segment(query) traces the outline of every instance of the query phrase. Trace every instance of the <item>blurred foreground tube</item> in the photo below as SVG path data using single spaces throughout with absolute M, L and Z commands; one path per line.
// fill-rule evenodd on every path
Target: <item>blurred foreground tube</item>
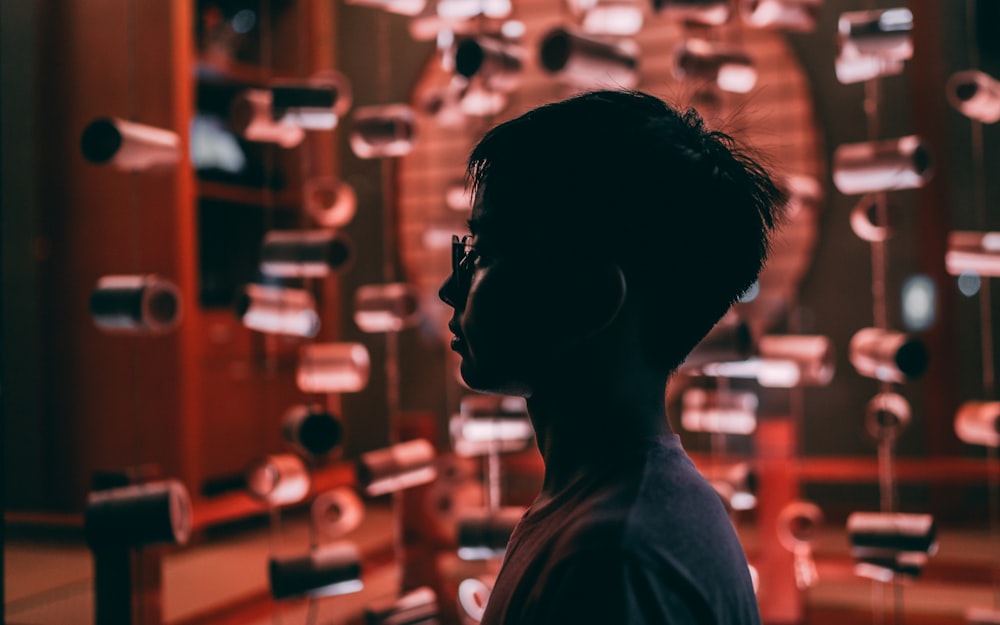
M 356 157 L 364 159 L 396 157 L 408 154 L 413 148 L 417 133 L 415 113 L 411 107 L 403 104 L 361 107 L 354 111 L 352 128 L 349 134 L 349 143 Z
M 373 497 L 428 483 L 436 478 L 436 469 L 434 465 L 435 453 L 433 446 L 425 439 L 417 439 L 363 454 L 357 461 L 356 470 L 359 489 L 367 496 Z
M 968 444 L 990 447 L 1000 447 L 1000 402 L 994 401 L 970 401 L 962 404 L 955 416 L 954 423 L 954 429 L 958 438 Z
M 913 50 L 912 37 L 912 13 L 906 8 L 897 8 L 843 13 L 838 22 L 839 38 L 839 51 L 835 64 L 836 75 L 840 83 L 849 84 L 903 72 L 904 62 L 912 57 Z
M 932 516 L 928 514 L 882 513 L 854 512 L 847 519 L 847 529 L 851 553 L 856 562 L 855 574 L 881 581 L 889 581 L 897 576 L 918 577 L 928 558 L 937 551 L 936 525 Z
M 90 297 L 89 306 L 92 317 L 98 328 L 110 333 L 145 334 L 162 334 L 173 330 L 180 324 L 182 313 L 180 289 L 172 282 L 154 274 L 142 275 L 111 275 L 101 277 Z
M 340 420 L 331 412 L 316 404 L 304 404 L 294 406 L 285 413 L 282 422 L 282 434 L 286 441 L 302 452 L 314 457 L 321 457 L 330 453 L 342 441 L 343 427 Z
M 354 294 L 354 321 L 361 331 L 371 333 L 396 332 L 417 325 L 420 320 L 420 297 L 415 288 L 405 283 L 363 285 Z
M 354 544 L 347 542 L 339 542 L 315 548 L 306 555 L 273 557 L 269 561 L 269 580 L 272 597 L 279 600 L 302 596 L 319 597 L 341 595 L 362 590 L 360 553 Z
M 350 185 L 333 177 L 317 177 L 309 179 L 305 182 L 303 192 L 306 211 L 317 224 L 325 228 L 338 228 L 347 225 L 353 218 L 356 213 L 357 205 L 356 193 Z
M 766 387 L 778 387 L 825 386 L 832 381 L 835 371 L 835 355 L 832 341 L 827 336 L 811 335 L 766 335 L 759 338 L 757 344 L 758 354 L 761 361 L 791 363 L 795 370 L 794 380 L 768 380 L 767 377 L 775 368 L 762 367 L 757 376 L 759 384 Z
M 652 4 L 654 11 L 686 22 L 709 26 L 719 26 L 729 21 L 732 13 L 731 0 L 653 0 Z
M 911 409 L 907 400 L 899 394 L 888 392 L 883 392 L 878 394 L 867 403 L 865 419 L 866 428 L 871 436 L 877 441 L 894 441 L 909 425 L 911 421 Z
M 919 137 L 910 135 L 902 138 L 842 145 L 835 149 L 833 167 L 833 181 L 838 190 L 847 195 L 916 188 L 920 187 L 931 178 L 931 163 L 929 151 Z
M 295 148 L 305 139 L 305 130 L 297 125 L 284 123 L 274 117 L 273 102 L 273 93 L 266 89 L 247 89 L 236 96 L 231 103 L 229 114 L 230 127 L 244 139 L 251 142 L 276 144 L 284 148 Z
M 685 391 L 682 397 L 681 423 L 685 430 L 696 432 L 707 432 L 744 435 L 752 433 L 756 429 L 758 400 L 755 394 L 748 392 L 710 390 L 692 388 Z
M 630 40 L 620 40 L 604 39 L 578 33 L 562 28 L 556 28 L 545 35 L 540 46 L 540 62 L 544 70 L 563 82 L 582 88 L 635 88 L 639 81 L 639 58 L 637 46 Z
M 312 503 L 311 510 L 313 525 L 320 533 L 329 537 L 338 538 L 357 528 L 364 518 L 364 510 L 363 503 L 353 490 L 344 487 L 340 487 L 319 494 Z
M 295 336 L 310 338 L 315 336 L 320 328 L 320 320 L 313 295 L 309 292 L 301 289 L 248 284 L 236 303 L 236 313 L 245 327 L 262 333 Z
M 480 36 L 460 40 L 455 47 L 455 69 L 458 74 L 470 79 L 479 78 L 487 89 L 505 92 L 514 91 L 520 84 L 522 65 L 521 52 L 515 45 L 495 37 Z
M 778 29 L 797 32 L 813 32 L 816 27 L 816 21 L 821 5 L 821 0 L 740 0 L 740 9 L 744 22 L 756 28 Z
M 919 339 L 904 333 L 876 328 L 865 328 L 855 333 L 849 344 L 849 359 L 859 374 L 882 381 L 901 383 L 918 378 L 925 372 L 928 362 L 928 354 L 925 346 Z
M 946 88 L 947 97 L 952 106 L 965 116 L 980 122 L 990 124 L 1000 121 L 1000 82 L 987 74 L 977 70 L 968 70 L 955 73 L 949 78 Z
M 265 236 L 260 253 L 260 269 L 263 274 L 274 277 L 289 278 L 322 278 L 345 266 L 352 257 L 351 243 L 342 235 L 332 230 L 270 230 Z
M 673 75 L 679 80 L 685 80 L 697 83 L 709 83 L 724 91 L 736 93 L 746 93 L 753 89 L 757 80 L 757 72 L 750 57 L 742 50 L 698 39 L 687 39 L 674 51 Z
M 969 272 L 988 277 L 1000 277 L 1000 232 L 982 232 L 954 231 L 949 234 L 948 241 L 948 249 L 945 256 L 945 266 L 949 274 L 956 275 Z
M 116 118 L 106 117 L 96 119 L 89 123 L 82 133 L 80 146 L 84 158 L 93 164 L 108 165 L 119 170 L 140 171 L 174 167 L 181 159 L 180 139 L 176 132 Z
M 252 464 L 246 474 L 246 484 L 250 493 L 273 507 L 286 506 L 300 502 L 308 495 L 311 484 L 310 476 L 304 462 L 295 454 L 276 454 L 266 456 Z
M 300 350 L 299 361 L 296 378 L 299 389 L 307 393 L 335 393 L 358 392 L 367 386 L 370 373 L 370 358 L 366 347 L 360 343 L 318 343 L 303 346 Z
M 458 517 L 457 527 L 458 556 L 464 560 L 483 560 L 503 557 L 512 532 L 525 513 L 525 509 L 518 507 L 505 507 L 494 511 L 486 510 L 466 511 Z
M 166 480 L 159 482 L 91 492 L 88 497 L 84 517 L 85 532 L 88 544 L 94 551 L 110 547 L 135 548 L 158 543 L 185 545 L 190 534 L 192 517 L 190 497 L 184 485 L 176 480 Z

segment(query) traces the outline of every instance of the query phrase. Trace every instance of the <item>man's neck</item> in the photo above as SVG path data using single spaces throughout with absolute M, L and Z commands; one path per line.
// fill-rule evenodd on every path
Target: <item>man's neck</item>
M 665 376 L 646 370 L 596 370 L 592 368 L 578 368 L 573 376 L 554 376 L 536 390 L 528 400 L 528 407 L 535 429 L 539 447 L 546 467 L 541 499 L 551 498 L 586 477 L 605 470 L 624 454 L 643 447 L 652 439 L 669 431 L 665 410 Z

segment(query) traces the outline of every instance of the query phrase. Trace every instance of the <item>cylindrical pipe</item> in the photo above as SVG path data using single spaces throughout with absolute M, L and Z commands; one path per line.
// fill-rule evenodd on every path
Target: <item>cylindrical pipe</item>
M 518 507 L 507 507 L 494 510 L 475 510 L 465 512 L 459 516 L 457 523 L 457 540 L 459 557 L 464 560 L 483 560 L 502 557 L 513 531 L 525 513 L 525 509 Z
M 283 123 L 273 116 L 273 93 L 266 89 L 248 89 L 235 96 L 230 107 L 230 127 L 247 141 L 276 144 L 284 148 L 292 148 L 297 146 L 305 139 L 305 132 L 301 126 Z
M 425 439 L 417 439 L 363 454 L 357 461 L 356 470 L 359 487 L 366 496 L 372 497 L 395 492 L 432 481 L 436 476 L 436 469 L 434 465 L 435 453 L 433 446 Z
M 732 13 L 731 0 L 653 0 L 653 9 L 657 12 L 690 23 L 708 26 L 719 26 L 729 21 Z
M 160 334 L 171 331 L 179 325 L 182 315 L 181 294 L 179 288 L 170 281 L 154 274 L 144 275 L 113 275 L 101 277 L 91 295 L 89 303 L 91 315 L 98 328 L 111 333 Z
M 515 90 L 520 84 L 522 68 L 522 54 L 516 45 L 498 38 L 483 35 L 476 37 L 464 38 L 456 44 L 454 54 L 455 72 L 469 79 L 477 78 L 482 80 L 487 89 L 508 92 Z
M 644 20 L 645 7 L 643 0 L 567 0 L 567 4 L 572 12 L 580 19 L 582 28 L 585 32 L 596 35 L 621 36 L 631 36 L 636 34 L 641 30 Z
M 110 547 L 120 547 L 135 548 L 156 543 L 185 544 L 190 534 L 191 526 L 191 503 L 186 487 L 176 479 L 91 492 L 88 497 L 84 518 L 85 532 L 88 544 L 94 550 Z
M 913 135 L 902 138 L 842 145 L 834 151 L 833 180 L 838 190 L 847 195 L 915 188 L 923 186 L 931 177 L 931 163 L 929 151 L 919 137 Z
M 866 11 L 847 12 L 840 15 L 838 22 L 841 55 L 856 57 L 873 57 L 901 61 L 910 59 L 913 54 L 912 32 L 913 24 L 913 16 L 908 8 L 891 8 Z
M 322 457 L 329 453 L 342 442 L 343 427 L 339 418 L 319 405 L 315 404 L 302 404 L 291 407 L 285 414 L 282 421 L 282 431 L 284 439 L 290 444 L 306 454 L 316 457 Z
M 717 464 L 704 467 L 701 472 L 722 500 L 728 511 L 750 510 L 756 507 L 757 501 L 755 493 L 757 480 L 756 475 L 746 461 L 732 464 Z
M 417 134 L 416 117 L 412 108 L 403 104 L 363 107 L 355 110 L 349 140 L 352 150 L 357 157 L 362 159 L 396 157 L 406 155 L 412 150 Z
M 309 130 L 328 130 L 336 127 L 340 118 L 347 112 L 351 104 L 351 92 L 350 85 L 346 77 L 338 72 L 330 70 L 315 75 L 305 82 L 275 82 L 269 86 L 271 93 L 271 115 L 273 120 L 281 124 Z
M 460 413 L 452 416 L 449 425 L 450 436 L 453 449 L 458 456 L 469 457 L 488 455 L 491 451 L 503 453 L 522 451 L 530 446 L 534 433 L 531 423 L 527 417 L 487 418 L 471 418 Z
M 954 419 L 954 429 L 957 437 L 965 443 L 990 447 L 1000 447 L 1000 402 L 994 401 L 968 401 L 961 405 Z
M 835 371 L 835 354 L 833 344 L 828 337 L 816 335 L 765 335 L 758 339 L 757 347 L 760 358 L 764 361 L 791 362 L 798 373 L 794 386 L 825 386 L 832 381 Z M 760 384 L 766 387 L 787 387 L 787 384 L 771 384 L 761 376 L 767 376 L 769 369 L 763 365 L 757 376 Z
M 354 491 L 344 487 L 340 487 L 320 494 L 314 499 L 311 508 L 311 514 L 314 527 L 323 534 L 336 538 L 356 529 L 361 523 L 364 517 L 364 509 L 363 504 Z
M 367 386 L 370 373 L 370 358 L 366 347 L 360 343 L 324 343 L 306 345 L 301 348 L 296 380 L 300 390 L 307 393 L 335 393 L 358 392 Z
M 418 15 L 423 12 L 426 5 L 426 0 L 346 0 L 347 4 L 374 8 L 383 10 L 389 13 L 413 17 Z
M 365 610 L 365 625 L 436 625 L 439 621 L 439 610 L 437 596 L 433 589 L 429 587 L 421 587 L 405 593 L 399 597 L 368 606 Z
M 354 321 L 362 331 L 371 333 L 396 332 L 417 325 L 420 320 L 420 296 L 414 287 L 405 283 L 363 285 L 354 294 Z
M 849 359 L 859 374 L 882 381 L 901 383 L 920 377 L 926 370 L 928 362 L 928 354 L 925 346 L 919 339 L 904 333 L 876 328 L 865 328 L 855 333 L 849 344 Z
M 815 30 L 817 17 L 822 0 L 740 0 L 740 7 L 744 22 L 754 27 L 785 30 L 797 32 L 811 32 Z
M 860 558 L 872 556 L 878 551 L 890 552 L 909 552 L 933 555 L 937 549 L 936 526 L 933 516 L 928 514 L 855 512 L 847 518 L 847 531 L 853 557 Z
M 692 388 L 684 392 L 682 399 L 681 423 L 685 430 L 696 432 L 707 432 L 744 435 L 752 433 L 756 429 L 758 401 L 757 396 L 750 392 L 711 390 Z
M 540 62 L 543 68 L 558 79 L 582 88 L 612 87 L 617 88 L 635 88 L 639 82 L 639 48 L 630 40 L 613 40 L 600 38 L 571 31 L 564 28 L 557 28 L 545 34 L 540 47 Z
M 990 124 L 1000 121 L 1000 82 L 983 72 L 976 70 L 966 70 L 954 74 L 949 78 L 946 88 L 947 97 L 952 106 L 965 116 L 980 122 Z
M 319 597 L 341 595 L 362 590 L 360 553 L 354 544 L 347 542 L 339 542 L 317 548 L 304 555 L 296 556 L 272 557 L 269 561 L 269 580 L 272 597 L 279 600 L 302 596 Z
M 751 58 L 741 50 L 699 39 L 687 39 L 676 48 L 673 59 L 673 73 L 676 79 L 712 84 L 724 91 L 738 93 L 746 93 L 753 89 L 757 80 L 757 71 Z
M 325 228 L 338 228 L 347 225 L 353 218 L 356 213 L 357 205 L 357 198 L 354 189 L 347 183 L 332 177 L 316 177 L 308 179 L 305 183 L 303 191 L 305 210 L 316 223 Z
M 948 241 L 948 249 L 945 256 L 945 263 L 948 273 L 952 275 L 959 275 L 966 272 L 974 273 L 981 276 L 994 277 L 1000 277 L 1000 232 L 982 232 L 954 231 L 949 234 Z
M 308 495 L 311 483 L 310 475 L 303 461 L 295 454 L 277 454 L 265 456 L 252 464 L 246 474 L 246 482 L 249 493 L 274 507 L 290 505 L 300 502 Z
M 869 242 L 883 242 L 889 239 L 892 233 L 888 224 L 882 224 L 878 222 L 878 202 L 876 194 L 865 194 L 852 209 L 850 217 L 850 224 L 853 231 L 860 239 Z
M 458 590 L 458 605 L 463 616 L 463 623 L 480 623 L 485 613 L 486 606 L 492 591 L 492 582 L 488 583 L 481 578 L 468 578 L 460 582 Z
M 330 275 L 333 271 L 344 268 L 352 257 L 352 247 L 346 236 L 331 230 L 271 230 L 265 236 L 260 253 L 260 270 L 265 275 L 284 278 L 321 278 Z
M 106 117 L 96 119 L 89 123 L 81 135 L 81 150 L 85 159 L 94 164 L 109 165 L 117 169 L 135 171 L 143 171 L 161 168 L 173 168 L 181 159 L 180 139 L 176 132 L 168 130 L 115 118 Z
M 812 546 L 817 540 L 819 531 L 822 527 L 824 518 L 822 511 L 816 504 L 807 501 L 797 500 L 784 505 L 778 516 L 776 533 L 780 544 L 787 550 L 794 553 L 803 546 Z
M 313 295 L 309 292 L 301 289 L 248 284 L 237 302 L 235 311 L 245 327 L 264 333 L 307 337 L 314 337 L 320 329 L 320 320 Z
M 866 405 L 865 422 L 867 431 L 876 440 L 882 442 L 890 442 L 895 440 L 909 425 L 911 421 L 911 409 L 907 400 L 897 393 L 883 392 L 873 397 Z

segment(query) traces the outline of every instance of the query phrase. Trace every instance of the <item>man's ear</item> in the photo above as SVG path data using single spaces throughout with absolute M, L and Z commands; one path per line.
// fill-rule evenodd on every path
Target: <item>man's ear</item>
M 600 262 L 580 267 L 569 268 L 564 275 L 565 279 L 559 287 L 560 303 L 558 307 L 563 317 L 563 324 L 569 338 L 579 340 L 588 338 L 604 330 L 614 322 L 623 308 L 626 299 L 627 289 L 625 277 L 621 269 L 617 264 L 609 262 Z

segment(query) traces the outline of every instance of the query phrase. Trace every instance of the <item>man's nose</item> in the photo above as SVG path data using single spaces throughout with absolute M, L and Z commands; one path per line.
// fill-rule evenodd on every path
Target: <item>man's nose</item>
M 451 272 L 441 286 L 438 293 L 440 299 L 445 303 L 454 308 L 456 307 L 455 299 L 456 301 L 455 293 L 457 285 L 457 281 L 454 272 Z

